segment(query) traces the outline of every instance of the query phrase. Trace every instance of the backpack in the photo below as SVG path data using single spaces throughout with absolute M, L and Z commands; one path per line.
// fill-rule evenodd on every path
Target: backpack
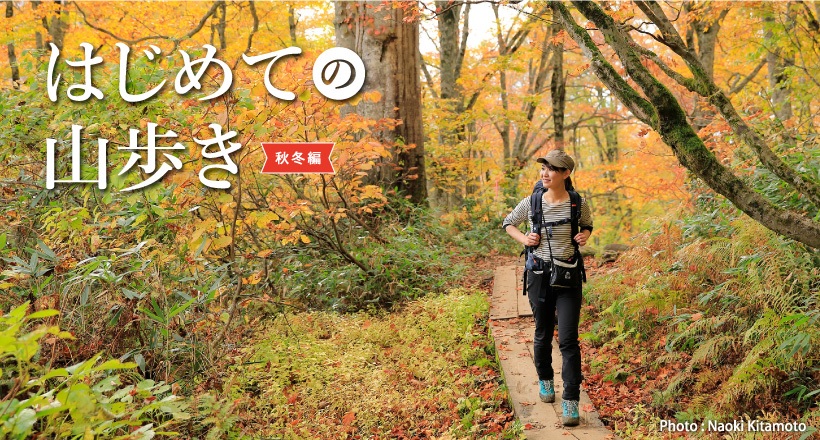
M 543 222 L 543 194 L 549 190 L 543 187 L 543 182 L 539 180 L 535 185 L 532 193 L 530 197 L 530 205 L 531 219 L 533 226 L 531 232 L 536 232 L 540 234 L 543 227 L 549 228 L 567 223 L 571 223 L 571 240 L 575 248 L 574 257 L 578 257 L 581 270 L 582 282 L 586 282 L 586 277 L 583 259 L 581 255 L 578 243 L 572 239 L 579 231 L 579 225 L 581 206 L 581 197 L 575 190 L 567 190 L 570 196 L 571 210 L 571 214 L 570 218 L 552 222 Z M 525 256 L 525 261 L 529 261 L 538 246 L 525 246 L 520 255 Z M 527 269 L 524 273 L 522 293 L 525 297 L 527 294 Z

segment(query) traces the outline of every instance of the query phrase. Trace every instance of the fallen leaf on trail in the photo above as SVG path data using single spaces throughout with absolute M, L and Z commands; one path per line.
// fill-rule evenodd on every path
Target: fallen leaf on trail
M 586 404 L 582 406 L 581 409 L 586 412 L 590 412 L 594 411 L 594 406 L 591 404 Z
M 500 355 L 499 358 L 501 360 L 506 360 L 509 358 L 506 356 Z
M 569 431 L 564 431 L 562 434 L 562 435 L 567 436 L 571 435 Z
M 351 411 L 350 411 L 343 416 L 342 422 L 343 426 L 350 426 L 355 419 L 355 413 Z
M 533 425 L 529 423 L 528 423 L 524 425 L 524 430 L 529 430 L 533 429 Z
M 533 406 L 536 404 L 533 402 L 523 402 L 522 400 L 521 405 L 524 406 Z

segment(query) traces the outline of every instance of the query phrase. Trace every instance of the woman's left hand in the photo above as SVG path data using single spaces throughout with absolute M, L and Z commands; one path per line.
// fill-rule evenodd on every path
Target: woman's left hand
M 584 230 L 580 232 L 574 237 L 574 239 L 579 245 L 580 246 L 585 246 L 590 234 L 589 230 Z

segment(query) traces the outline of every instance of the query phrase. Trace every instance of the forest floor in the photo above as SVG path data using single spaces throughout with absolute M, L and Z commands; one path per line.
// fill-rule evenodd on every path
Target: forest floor
M 474 262 L 469 280 L 444 292 L 409 301 L 391 312 L 378 310 L 349 314 L 330 312 L 301 312 L 282 315 L 260 326 L 238 355 L 225 379 L 226 388 L 230 390 L 238 417 L 235 426 L 241 437 L 286 438 L 422 438 L 456 439 L 465 438 L 525 439 L 524 426 L 516 420 L 495 354 L 493 341 L 489 333 L 489 290 L 492 284 L 492 265 L 490 260 Z

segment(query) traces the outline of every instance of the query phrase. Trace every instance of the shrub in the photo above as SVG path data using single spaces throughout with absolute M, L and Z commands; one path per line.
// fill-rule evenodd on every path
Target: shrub
M 78 436 L 93 436 L 149 439 L 157 435 L 174 435 L 167 430 L 187 418 L 187 402 L 171 393 L 171 385 L 150 380 L 140 380 L 134 371 L 136 364 L 112 360 L 102 361 L 102 356 L 98 355 L 80 363 L 64 368 L 56 368 L 41 365 L 41 341 L 46 338 L 45 342 L 53 345 L 60 339 L 71 339 L 71 335 L 55 326 L 42 325 L 26 332 L 32 320 L 51 317 L 59 313 L 54 310 L 43 310 L 26 315 L 29 304 L 25 303 L 0 318 L 0 374 L 3 379 L 0 391 L 11 398 L 0 406 L 0 434 L 5 438 L 24 439 L 36 432 L 51 438 L 62 438 Z

